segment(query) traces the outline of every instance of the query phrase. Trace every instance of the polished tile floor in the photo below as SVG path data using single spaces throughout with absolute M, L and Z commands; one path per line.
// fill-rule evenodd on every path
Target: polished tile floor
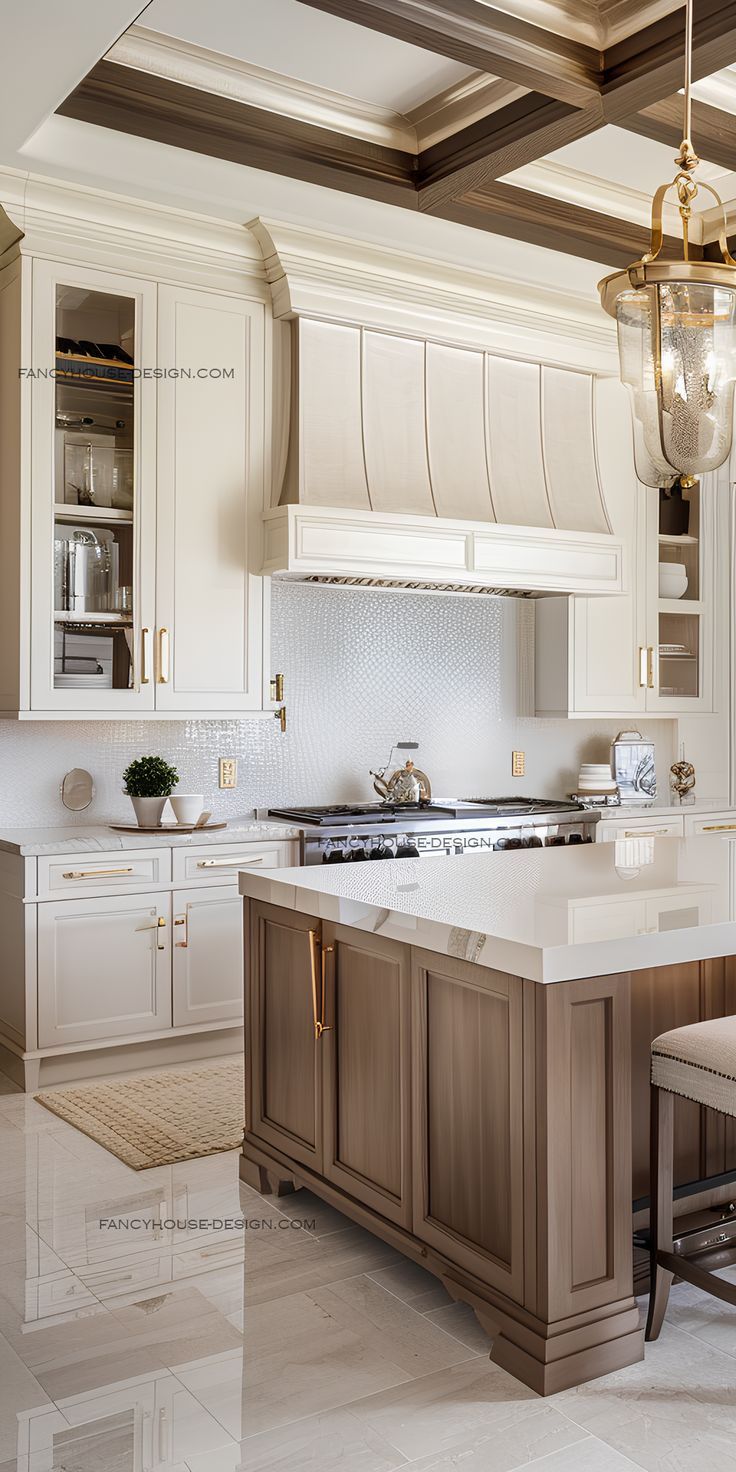
M 736 1468 L 736 1312 L 682 1285 L 675 1290 L 663 1338 L 648 1350 L 645 1363 L 544 1401 L 489 1362 L 487 1341 L 469 1310 L 451 1301 L 436 1280 L 306 1193 L 268 1201 L 238 1182 L 237 1153 L 137 1173 L 0 1079 L 0 1472 L 271 1472 L 385 1472 L 402 1466 L 416 1472 L 506 1472 L 532 1464 L 542 1472 L 613 1472 L 633 1466 L 659 1472 L 696 1472 Z

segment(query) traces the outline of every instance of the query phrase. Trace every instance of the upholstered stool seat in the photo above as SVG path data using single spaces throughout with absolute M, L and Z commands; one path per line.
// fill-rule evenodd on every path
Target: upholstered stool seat
M 673 1144 L 674 1100 L 677 1095 L 692 1100 L 724 1115 L 736 1116 L 736 1015 L 678 1028 L 655 1038 L 651 1048 L 650 1266 L 651 1272 L 649 1311 L 646 1332 L 647 1340 L 657 1339 L 661 1329 L 673 1276 L 678 1276 L 736 1307 L 736 1286 L 698 1265 L 694 1258 L 674 1253 L 673 1228 Z
M 651 1081 L 656 1087 L 698 1102 L 723 1114 L 736 1116 L 736 1015 L 682 1027 L 661 1035 L 653 1041 L 651 1055 Z

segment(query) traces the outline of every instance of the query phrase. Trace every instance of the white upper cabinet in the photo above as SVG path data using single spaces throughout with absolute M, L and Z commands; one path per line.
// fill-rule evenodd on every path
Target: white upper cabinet
M 600 379 L 595 384 L 596 455 L 599 475 L 606 497 L 606 511 L 615 534 L 625 541 L 625 593 L 614 597 L 545 599 L 537 603 L 535 649 L 536 679 L 536 713 L 540 716 L 601 714 L 612 717 L 634 714 L 673 718 L 714 709 L 713 653 L 719 575 L 715 541 L 715 478 L 711 476 L 685 493 L 687 529 L 673 534 L 666 530 L 659 490 L 640 485 L 634 471 L 630 411 L 625 391 L 615 379 Z M 660 568 L 661 563 L 677 564 L 678 596 L 663 596 L 667 591 Z
M 185 377 L 169 375 L 158 382 L 158 495 L 157 499 L 155 699 L 158 711 L 250 710 L 260 707 L 262 686 L 261 641 L 262 597 L 258 572 L 262 531 L 264 463 L 264 306 L 257 302 L 180 287 L 159 287 L 158 362 L 168 369 L 183 370 Z
M 260 575 L 266 463 L 266 378 L 271 364 L 265 296 L 181 285 L 33 256 L 15 257 L 0 273 L 0 543 L 3 557 L 0 596 L 4 641 L 0 665 L 0 713 L 24 718 L 234 716 L 262 711 L 268 665 L 264 653 L 264 584 Z

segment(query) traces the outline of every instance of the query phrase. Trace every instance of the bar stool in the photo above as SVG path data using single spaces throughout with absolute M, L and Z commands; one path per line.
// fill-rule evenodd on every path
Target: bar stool
M 736 1016 L 730 1016 L 675 1029 L 656 1038 L 651 1049 L 650 1295 L 645 1340 L 650 1341 L 658 1339 L 667 1306 L 671 1283 L 675 1275 L 736 1307 L 736 1285 L 725 1281 L 697 1264 L 693 1257 L 686 1258 L 673 1251 L 673 1120 L 675 1095 L 693 1100 L 724 1115 L 736 1116 Z

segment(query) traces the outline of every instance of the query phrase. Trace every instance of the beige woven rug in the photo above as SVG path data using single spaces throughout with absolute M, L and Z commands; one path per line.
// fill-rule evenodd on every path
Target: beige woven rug
M 244 1122 L 243 1060 L 235 1058 L 222 1062 L 204 1063 L 190 1069 L 171 1069 L 103 1083 L 86 1084 L 35 1095 L 38 1102 L 88 1136 L 137 1171 L 238 1148 L 242 1141 Z

